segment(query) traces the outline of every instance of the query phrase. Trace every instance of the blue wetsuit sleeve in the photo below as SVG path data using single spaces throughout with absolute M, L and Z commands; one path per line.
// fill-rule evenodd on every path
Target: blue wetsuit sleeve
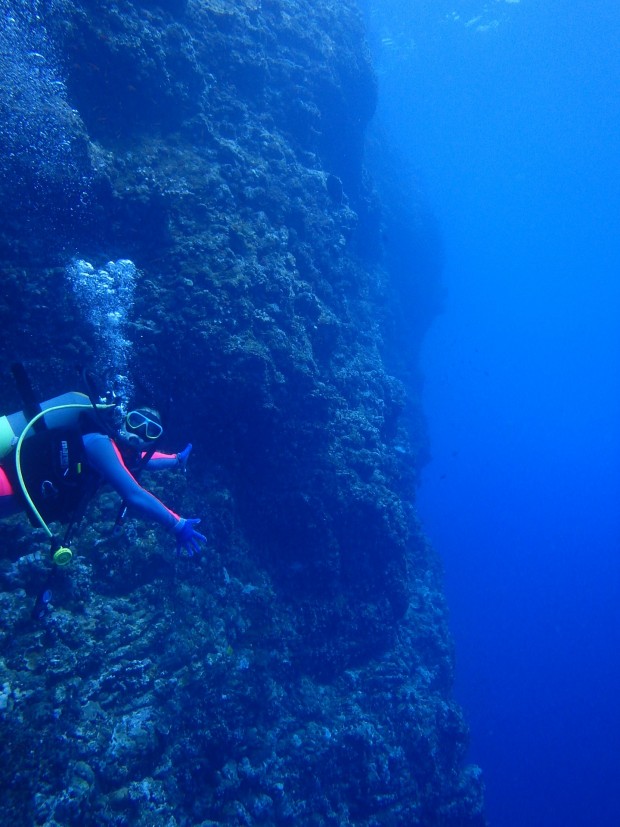
M 110 484 L 130 507 L 135 509 L 141 517 L 153 520 L 168 530 L 172 532 L 180 521 L 180 517 L 170 510 L 153 495 L 141 487 L 126 467 L 118 449 L 109 437 L 98 433 L 85 434 L 83 440 L 87 462 L 94 470 L 100 474 L 104 481 Z

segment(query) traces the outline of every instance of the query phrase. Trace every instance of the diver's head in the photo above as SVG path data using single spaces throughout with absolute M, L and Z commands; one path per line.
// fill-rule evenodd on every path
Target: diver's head
M 144 450 L 154 445 L 164 432 L 160 416 L 156 410 L 145 407 L 141 407 L 128 410 L 117 436 L 123 444 L 137 450 Z

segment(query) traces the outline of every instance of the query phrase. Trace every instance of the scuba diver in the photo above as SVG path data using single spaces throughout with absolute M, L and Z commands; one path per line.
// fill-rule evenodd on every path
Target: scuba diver
M 22 365 L 15 364 L 13 372 L 24 403 L 24 410 L 0 418 L 0 519 L 25 510 L 33 525 L 42 527 L 51 541 L 52 558 L 56 566 L 63 567 L 71 563 L 72 553 L 68 545 L 72 530 L 82 517 L 87 505 L 102 484 L 109 484 L 123 499 L 115 525 L 116 532 L 120 530 L 128 508 L 133 508 L 141 518 L 155 521 L 175 537 L 178 551 L 193 557 L 207 538 L 196 530 L 199 518 L 181 518 L 140 485 L 138 480 L 142 470 L 174 468 L 185 470 L 192 447 L 191 442 L 178 454 L 164 454 L 155 450 L 164 430 L 159 415 L 154 409 L 143 407 L 128 409 L 124 401 L 113 393 L 98 395 L 92 374 L 84 374 L 89 393 L 70 392 L 41 403 L 37 402 Z M 47 524 L 56 521 L 69 525 L 62 543 Z

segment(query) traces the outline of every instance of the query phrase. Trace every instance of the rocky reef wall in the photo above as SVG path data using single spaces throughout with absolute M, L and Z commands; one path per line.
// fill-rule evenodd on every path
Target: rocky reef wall
M 131 521 L 123 539 L 105 533 L 116 512 L 112 493 L 99 497 L 75 546 L 79 556 L 70 573 L 56 575 L 54 612 L 41 624 L 32 623 L 29 608 L 47 568 L 21 519 L 1 524 L 0 781 L 14 823 L 103 825 L 294 824 L 414 825 L 456 827 L 484 824 L 479 770 L 463 766 L 467 729 L 450 693 L 453 663 L 439 566 L 415 518 L 411 500 L 424 446 L 423 434 L 406 425 L 407 390 L 388 369 L 395 296 L 381 245 L 382 209 L 364 165 L 365 130 L 375 108 L 376 88 L 360 15 L 353 0 L 172 0 L 157 2 L 43 0 L 16 7 L 6 1 L 1 104 L 11 149 L 0 157 L 0 258 L 5 289 L 0 340 L 4 361 L 24 360 L 44 397 L 76 386 L 76 366 L 97 357 L 83 310 L 66 283 L 65 267 L 76 255 L 95 262 L 131 257 L 140 271 L 128 334 L 134 383 L 143 398 L 163 411 L 171 450 L 191 439 L 195 446 L 188 474 L 148 480 L 149 488 L 182 514 L 204 516 L 210 545 L 200 561 L 175 559 L 170 539 L 148 525 Z M 418 271 L 406 290 L 411 307 L 433 292 Z M 0 394 L 7 412 L 21 405 L 7 373 L 0 377 Z

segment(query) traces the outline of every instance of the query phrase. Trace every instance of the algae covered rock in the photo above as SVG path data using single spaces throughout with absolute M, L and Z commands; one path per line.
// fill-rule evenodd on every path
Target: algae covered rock
M 51 135 L 68 134 L 67 179 L 42 144 L 27 155 L 43 206 L 66 184 L 70 198 L 61 232 L 33 232 L 34 207 L 24 181 L 7 174 L 0 182 L 12 213 L 0 229 L 0 253 L 7 292 L 0 343 L 6 361 L 24 359 L 44 399 L 76 385 L 75 365 L 96 358 L 96 337 L 64 274 L 76 257 L 96 264 L 128 258 L 137 266 L 133 306 L 123 333 L 134 386 L 166 419 L 166 449 L 177 451 L 191 439 L 194 449 L 187 475 L 145 476 L 147 487 L 179 513 L 202 516 L 209 538 L 209 549 L 198 561 L 175 557 L 170 538 L 147 524 L 129 521 L 123 538 L 108 535 L 118 505 L 108 492 L 97 500 L 75 545 L 76 565 L 54 585 L 54 609 L 39 626 L 29 619 L 29 605 L 48 574 L 44 560 L 21 562 L 29 550 L 25 523 L 0 525 L 8 563 L 0 568 L 4 630 L 0 636 L 1 777 L 14 823 L 146 824 L 397 824 L 455 827 L 484 824 L 481 775 L 464 764 L 467 727 L 451 697 L 452 657 L 439 567 L 416 520 L 412 499 L 425 434 L 408 426 L 412 403 L 403 380 L 388 370 L 393 288 L 381 254 L 381 207 L 364 165 L 364 136 L 378 94 L 359 12 L 352 0 L 190 0 L 179 2 L 40 0 L 36 18 L 46 55 L 54 55 L 62 96 L 51 99 Z M 7 376 L 1 376 L 0 389 L 10 411 L 21 407 Z M 43 76 L 25 106 L 37 106 L 46 90 Z M 40 758 L 40 739 L 53 747 L 51 760 Z M 79 210 L 71 205 L 78 179 Z

